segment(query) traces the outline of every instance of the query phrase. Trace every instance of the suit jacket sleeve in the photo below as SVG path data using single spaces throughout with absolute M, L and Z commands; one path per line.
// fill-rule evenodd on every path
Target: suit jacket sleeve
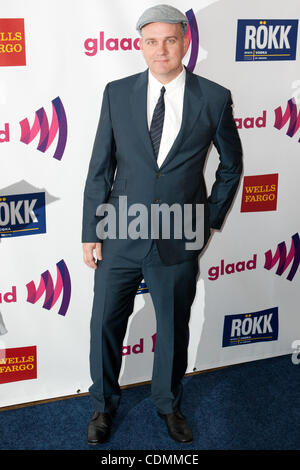
M 218 151 L 220 158 L 220 162 L 216 172 L 216 178 L 211 191 L 208 201 L 210 212 L 210 228 L 220 229 L 233 200 L 238 186 L 243 167 L 242 162 L 242 148 L 235 121 L 232 112 L 232 104 L 231 93 L 228 89 L 228 95 L 225 102 L 213 140 L 213 142 Z
M 88 171 L 84 192 L 82 230 L 82 242 L 101 242 L 96 233 L 96 226 L 102 217 L 96 216 L 96 209 L 101 204 L 107 202 L 110 193 L 116 167 L 115 144 L 111 121 L 109 101 L 109 84 L 107 84 L 104 91 L 101 112 Z

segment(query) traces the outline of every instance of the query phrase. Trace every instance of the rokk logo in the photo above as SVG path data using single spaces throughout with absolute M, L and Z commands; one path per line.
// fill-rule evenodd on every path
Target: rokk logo
M 25 39 L 24 28 L 24 19 L 8 18 L 10 19 L 0 19 L 0 66 L 22 66 L 26 65 Z
M 64 260 L 60 260 L 56 265 L 57 269 L 57 278 L 55 288 L 50 272 L 47 270 L 41 274 L 40 284 L 37 289 L 33 280 L 26 285 L 27 289 L 27 301 L 33 304 L 35 304 L 45 292 L 45 299 L 42 307 L 49 310 L 55 305 L 62 292 L 62 299 L 58 314 L 64 316 L 66 315 L 70 301 L 71 291 L 71 281 L 68 269 Z
M 140 50 L 139 42 L 140 38 L 139 37 L 135 38 L 125 37 L 121 38 L 115 37 L 106 37 L 106 36 L 104 31 L 99 31 L 99 38 L 87 38 L 84 42 L 84 53 L 88 56 L 95 56 L 100 51 L 125 51 Z M 199 48 L 199 36 L 196 18 L 192 9 L 185 12 L 188 20 L 188 29 L 186 34 L 188 35 L 190 42 L 191 49 L 189 61 L 187 67 L 190 71 L 194 70 L 197 60 Z
M 296 60 L 298 20 L 294 19 L 289 20 L 285 19 L 280 20 L 274 19 L 265 20 L 249 19 L 239 19 L 237 27 L 236 61 L 279 60 Z
M 46 233 L 45 202 L 45 192 L 34 193 L 0 196 L 0 237 L 12 237 Z
M 276 209 L 277 203 L 278 181 L 278 174 L 270 174 L 266 175 L 246 176 L 245 175 L 244 180 L 241 207 L 241 212 L 271 211 Z
M 296 233 L 292 236 L 292 240 L 290 250 L 287 256 L 287 252 L 286 244 L 284 241 L 278 244 L 277 249 L 273 257 L 271 249 L 265 252 L 265 262 L 264 269 L 271 270 L 278 261 L 278 266 L 275 274 L 280 276 L 286 271 L 290 264 L 291 264 L 290 270 L 287 276 L 287 280 L 292 281 L 296 273 L 299 266 L 300 260 L 300 244 L 299 235 L 300 234 Z
M 222 346 L 225 347 L 243 344 L 255 343 L 269 341 L 273 341 L 278 339 L 278 307 L 274 307 L 272 308 L 252 313 L 233 315 L 228 315 L 224 317 L 223 339 Z
M 0 349 L 0 384 L 24 380 L 35 379 L 37 378 L 37 355 L 36 346 L 27 346 L 29 347 L 24 347 L 4 349 Z
M 142 294 L 147 293 L 149 292 L 146 282 L 144 281 L 145 282 L 141 282 L 139 286 L 136 294 Z
M 300 111 L 298 114 L 297 106 L 295 102 L 295 98 L 290 98 L 292 99 L 288 100 L 285 112 L 283 113 L 282 109 L 280 106 L 275 109 L 275 120 L 274 127 L 279 130 L 281 130 L 289 120 L 289 125 L 286 133 L 289 137 L 293 137 L 299 128 L 300 126 Z M 300 143 L 300 137 L 298 141 Z

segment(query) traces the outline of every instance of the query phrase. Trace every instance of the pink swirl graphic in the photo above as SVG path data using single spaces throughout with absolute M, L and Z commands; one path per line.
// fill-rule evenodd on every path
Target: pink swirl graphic
M 191 45 L 191 52 L 189 61 L 187 67 L 192 73 L 196 65 L 199 49 L 199 36 L 197 23 L 195 15 L 192 8 L 185 13 L 185 14 L 188 20 L 188 29 L 186 34 L 189 36 Z
M 48 270 L 42 273 L 39 285 L 37 289 L 33 280 L 26 284 L 27 290 L 27 301 L 34 304 L 38 301 L 45 292 L 45 299 L 42 307 L 49 310 L 55 305 L 63 291 L 62 300 L 60 308 L 58 312 L 59 315 L 65 316 L 69 305 L 71 293 L 71 285 L 70 274 L 63 259 L 56 264 L 57 270 L 57 278 L 55 288 L 52 277 Z
M 289 137 L 293 137 L 295 133 L 296 133 L 300 126 L 300 111 L 298 115 L 298 112 L 294 97 L 287 101 L 287 105 L 284 115 L 280 106 L 275 109 L 275 120 L 274 127 L 280 130 L 284 127 L 288 120 L 290 121 L 288 129 L 286 133 Z M 300 142 L 300 139 L 297 141 Z
M 50 127 L 46 113 L 43 107 L 36 111 L 35 118 L 32 128 L 31 129 L 27 118 L 20 121 L 21 133 L 20 141 L 26 144 L 31 143 L 40 131 L 40 137 L 37 149 L 42 152 L 46 152 L 52 143 L 58 131 L 58 140 L 55 152 L 53 158 L 61 160 L 65 149 L 67 138 L 67 123 L 66 114 L 62 103 L 59 97 L 52 100 L 52 119 Z
M 287 277 L 288 281 L 292 281 L 297 271 L 298 267 L 300 263 L 300 245 L 299 234 L 295 233 L 292 237 L 291 247 L 289 252 L 287 256 L 287 250 L 285 242 L 278 243 L 277 249 L 274 256 L 272 255 L 272 251 L 268 250 L 265 254 L 265 262 L 264 269 L 271 270 L 278 261 L 279 263 L 276 272 L 280 277 L 292 262 L 292 266 Z

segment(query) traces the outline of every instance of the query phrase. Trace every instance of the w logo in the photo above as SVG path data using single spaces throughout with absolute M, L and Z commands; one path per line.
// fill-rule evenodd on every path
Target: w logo
M 28 144 L 34 139 L 40 131 L 40 139 L 37 148 L 42 152 L 46 152 L 52 143 L 58 131 L 59 134 L 56 149 L 53 158 L 61 160 L 65 149 L 67 137 L 67 123 L 65 111 L 59 96 L 52 101 L 52 120 L 50 128 L 46 113 L 43 107 L 36 111 L 35 118 L 32 128 L 31 129 L 27 118 L 20 121 L 21 131 L 21 142 Z
M 28 296 L 27 297 L 27 301 L 33 304 L 36 303 L 45 292 L 45 299 L 42 307 L 49 310 L 55 305 L 62 291 L 63 291 L 61 304 L 58 313 L 60 315 L 65 316 L 69 305 L 71 292 L 71 284 L 69 272 L 63 259 L 56 264 L 57 270 L 57 278 L 55 287 L 54 288 L 53 280 L 49 271 L 48 270 L 41 274 L 40 283 L 37 290 L 33 280 L 27 284 L 26 284 Z
M 300 126 L 300 113 L 297 115 L 297 106 L 293 97 L 287 102 L 287 106 L 284 115 L 280 106 L 275 109 L 275 122 L 274 127 L 280 130 L 283 128 L 289 119 L 289 125 L 288 129 L 286 133 L 289 137 L 293 137 L 295 133 L 296 133 Z M 300 139 L 297 141 L 300 142 Z
M 300 261 L 300 245 L 299 234 L 297 233 L 292 236 L 292 241 L 290 250 L 288 256 L 285 241 L 278 244 L 276 252 L 273 258 L 271 250 L 268 250 L 265 254 L 265 263 L 264 268 L 268 270 L 272 269 L 275 264 L 279 261 L 279 263 L 276 272 L 280 277 L 292 262 L 292 266 L 287 277 L 288 281 L 292 281 L 297 271 Z
M 192 8 L 186 12 L 186 16 L 188 20 L 188 29 L 186 34 L 188 35 L 190 42 L 191 46 L 191 50 L 190 57 L 187 67 L 192 73 L 196 65 L 198 55 L 199 47 L 199 36 L 197 23 L 195 15 Z

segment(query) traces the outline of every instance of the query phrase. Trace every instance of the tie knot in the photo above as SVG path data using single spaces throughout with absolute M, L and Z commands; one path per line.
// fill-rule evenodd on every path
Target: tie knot
M 163 96 L 166 90 L 164 86 L 161 88 L 161 95 Z

